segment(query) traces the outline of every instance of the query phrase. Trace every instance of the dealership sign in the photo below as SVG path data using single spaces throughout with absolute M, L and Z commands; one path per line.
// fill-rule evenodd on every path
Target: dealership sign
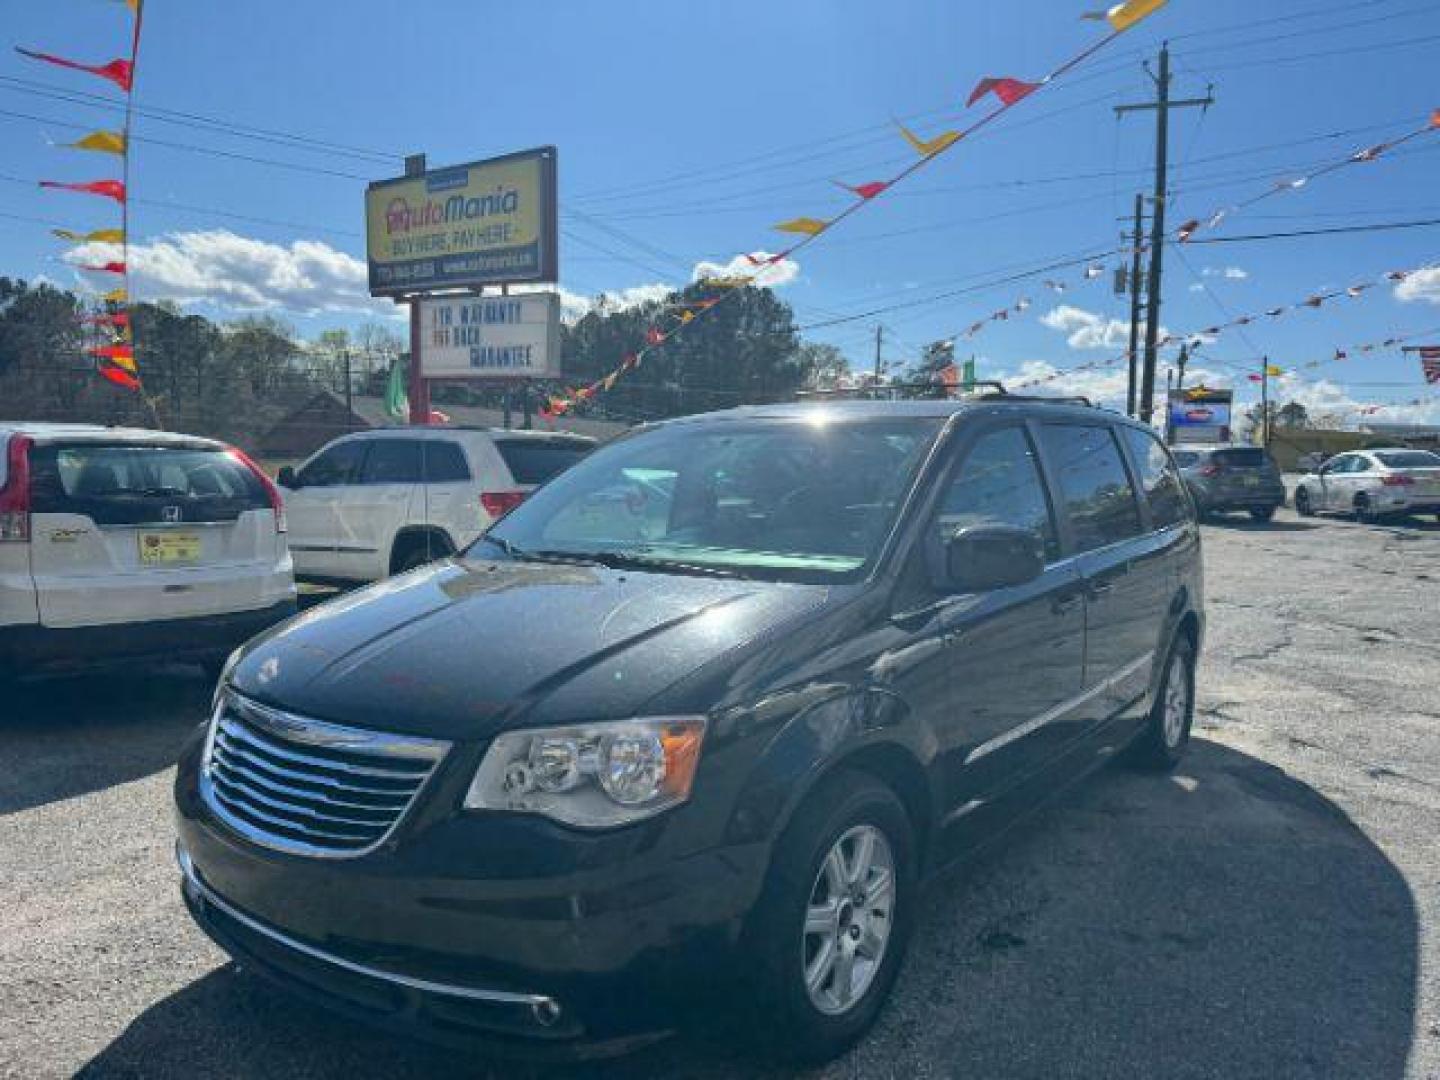
M 1200 387 L 1189 390 L 1171 391 L 1169 398 L 1169 428 L 1172 443 L 1222 443 L 1230 441 L 1233 390 L 1216 390 Z
M 366 191 L 367 250 L 371 295 L 415 294 L 437 289 L 557 280 L 556 150 L 548 147 L 371 184 Z
M 429 379 L 478 378 L 554 378 L 559 376 L 560 297 L 552 292 L 510 296 L 426 298 L 420 301 L 421 337 L 420 359 L 422 377 Z

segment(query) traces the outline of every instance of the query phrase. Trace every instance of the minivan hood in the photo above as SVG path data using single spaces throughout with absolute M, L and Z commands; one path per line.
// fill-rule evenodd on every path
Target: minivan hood
M 310 610 L 250 644 L 230 675 L 232 685 L 243 694 L 298 714 L 342 724 L 453 739 L 482 738 L 509 726 L 627 717 L 701 664 L 822 603 L 828 587 L 639 572 L 586 565 L 467 561 L 456 559 L 397 577 Z

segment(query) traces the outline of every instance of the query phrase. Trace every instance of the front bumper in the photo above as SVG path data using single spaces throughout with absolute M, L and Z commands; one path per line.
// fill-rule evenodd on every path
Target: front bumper
M 766 863 L 763 845 L 741 845 L 676 857 L 664 833 L 671 814 L 634 828 L 587 835 L 519 816 L 462 814 L 452 810 L 474 764 L 454 751 L 389 842 L 368 856 L 326 859 L 286 854 L 249 843 L 216 818 L 198 791 L 198 749 L 193 743 L 181 762 L 176 786 L 177 822 L 186 903 L 198 924 L 235 960 L 326 1006 L 375 1025 L 449 1045 L 489 1047 L 529 1057 L 584 1057 L 620 1052 L 676 1026 L 728 975 L 744 916 L 758 895 Z
M 38 674 L 162 660 L 184 661 L 221 659 L 237 646 L 296 613 L 297 602 L 292 598 L 263 609 L 159 621 L 58 628 L 36 625 L 0 626 L 0 662 L 21 674 Z

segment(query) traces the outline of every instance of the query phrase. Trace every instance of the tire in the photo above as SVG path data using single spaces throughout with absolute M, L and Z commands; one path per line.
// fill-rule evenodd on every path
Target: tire
M 1181 761 L 1188 747 L 1193 723 L 1195 648 L 1189 636 L 1183 633 L 1177 636 L 1166 657 L 1166 667 L 1146 726 L 1133 745 L 1130 760 L 1136 767 L 1149 771 L 1170 771 Z M 1172 706 L 1179 712 L 1171 713 Z
M 1368 498 L 1363 492 L 1355 496 L 1353 507 L 1355 521 L 1366 524 L 1371 524 L 1375 522 L 1376 518 Z
M 774 849 L 769 876 L 747 933 L 745 964 L 753 982 L 756 1021 L 771 1054 L 794 1064 L 818 1064 L 835 1058 L 859 1039 L 875 1021 L 899 972 L 914 918 L 917 888 L 914 828 L 895 792 L 869 774 L 844 768 L 824 780 L 799 809 Z M 868 840 L 872 862 L 858 880 L 869 881 L 874 911 L 857 910 L 846 874 L 854 870 Z M 826 929 L 807 930 L 807 916 L 827 907 L 835 911 Z M 886 917 L 880 917 L 888 899 L 879 891 L 888 854 L 891 886 Z M 838 884 L 842 896 L 838 903 L 830 902 Z M 811 971 L 817 975 L 813 991 L 806 979 Z M 877 953 L 866 964 L 865 946 Z M 841 981 L 848 968 L 851 977 L 847 985 Z
M 392 575 L 403 573 L 422 567 L 449 555 L 452 549 L 448 542 L 437 536 L 428 537 L 422 535 L 406 538 L 392 560 Z
M 1310 496 L 1308 490 L 1302 487 L 1297 489 L 1294 497 L 1295 503 L 1295 508 L 1298 515 L 1302 517 L 1310 517 L 1314 516 L 1315 512 L 1310 500 Z
M 1273 519 L 1276 513 L 1277 508 L 1272 507 L 1262 509 L 1256 508 L 1249 511 L 1250 515 L 1255 522 L 1268 523 Z

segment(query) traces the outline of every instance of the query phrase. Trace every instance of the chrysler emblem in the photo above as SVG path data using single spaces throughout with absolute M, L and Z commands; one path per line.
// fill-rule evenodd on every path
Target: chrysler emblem
M 167 523 L 176 523 L 181 521 L 182 517 L 181 507 L 177 506 L 165 506 L 162 512 L 163 521 Z

